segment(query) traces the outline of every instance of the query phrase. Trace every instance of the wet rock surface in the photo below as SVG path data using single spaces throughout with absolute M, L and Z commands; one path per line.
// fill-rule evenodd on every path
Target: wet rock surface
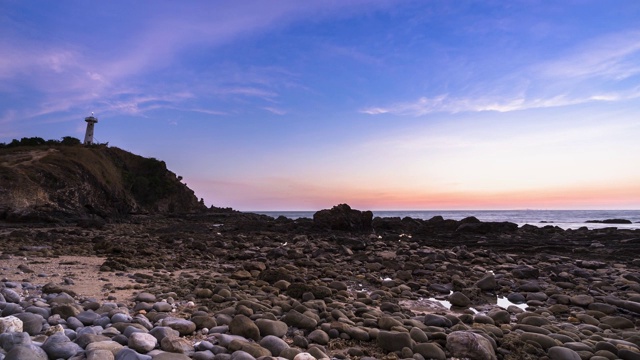
M 125 222 L 95 227 L 5 224 L 0 227 L 1 259 L 22 259 L 20 265 L 5 271 L 0 286 L 0 359 L 250 359 L 276 357 L 291 359 L 429 358 L 528 359 L 634 359 L 640 357 L 640 230 L 564 230 L 552 226 L 538 227 L 501 223 L 483 223 L 472 217 L 461 221 L 442 219 L 374 218 L 345 207 L 319 214 L 317 222 L 311 219 L 291 220 L 244 213 L 225 212 L 171 217 L 137 216 Z M 69 255 L 104 258 L 96 278 L 102 285 L 101 292 L 88 297 L 76 288 L 74 274 L 62 270 L 56 275 L 32 271 L 38 261 Z M 132 296 L 120 297 L 110 278 L 129 278 Z M 36 282 L 44 277 L 46 286 Z

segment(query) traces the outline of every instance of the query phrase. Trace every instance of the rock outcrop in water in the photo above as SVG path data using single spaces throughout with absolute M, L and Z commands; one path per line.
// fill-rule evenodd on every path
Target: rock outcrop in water
M 114 147 L 98 146 L 44 146 L 23 146 L 0 149 L 0 220 L 19 222 L 31 221 L 66 222 L 90 217 L 102 219 L 121 218 L 133 213 L 185 213 L 205 210 L 205 206 L 199 202 L 192 190 L 182 183 L 174 173 L 168 170 L 164 162 L 151 158 L 145 158 Z

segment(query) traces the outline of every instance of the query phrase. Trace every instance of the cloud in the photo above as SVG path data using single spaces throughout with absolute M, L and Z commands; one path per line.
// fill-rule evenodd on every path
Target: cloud
M 283 115 L 287 114 L 287 111 L 280 109 L 272 107 L 264 107 L 263 109 L 276 115 Z
M 543 75 L 550 78 L 589 78 L 598 77 L 616 80 L 622 80 L 640 74 L 640 67 L 638 63 L 640 59 L 640 31 L 633 31 L 611 34 L 594 39 L 572 49 L 563 57 L 537 66 L 537 70 Z
M 395 102 L 387 105 L 376 105 L 359 109 L 360 113 L 372 115 L 389 114 L 411 116 L 420 116 L 433 113 L 448 113 L 488 111 L 507 112 L 538 108 L 560 107 L 593 102 L 614 102 L 640 98 L 640 87 L 637 81 L 627 81 L 640 74 L 640 31 L 632 31 L 606 35 L 593 39 L 568 50 L 559 57 L 543 62 L 514 69 L 509 73 L 494 78 L 488 77 L 477 79 L 474 85 L 470 85 L 457 90 L 430 97 L 423 96 L 413 100 Z

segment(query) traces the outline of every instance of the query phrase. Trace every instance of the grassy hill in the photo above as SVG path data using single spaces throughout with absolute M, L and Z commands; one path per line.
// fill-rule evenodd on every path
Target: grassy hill
M 206 208 L 196 197 L 193 191 L 180 181 L 176 174 L 168 170 L 164 162 L 153 158 L 145 158 L 115 147 L 52 144 L 41 144 L 30 146 L 0 147 L 0 220 L 17 221 L 55 221 L 86 217 L 94 215 L 104 218 L 122 217 L 134 213 L 180 213 L 201 211 Z

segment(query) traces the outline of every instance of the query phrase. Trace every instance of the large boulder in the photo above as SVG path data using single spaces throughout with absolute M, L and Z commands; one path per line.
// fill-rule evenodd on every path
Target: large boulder
M 373 217 L 373 213 L 370 211 L 361 211 L 352 209 L 348 204 L 341 204 L 329 209 L 320 210 L 313 215 L 313 221 L 315 226 L 325 229 L 334 230 L 371 232 L 373 229 L 372 223 Z

